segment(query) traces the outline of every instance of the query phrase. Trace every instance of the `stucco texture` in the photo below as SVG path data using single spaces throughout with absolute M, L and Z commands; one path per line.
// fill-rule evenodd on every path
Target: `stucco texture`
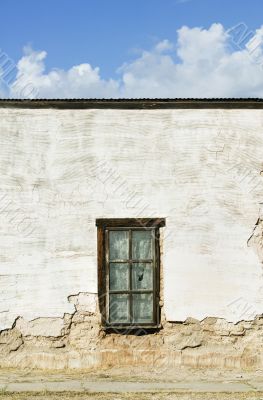
M 262 313 L 263 284 L 260 224 L 261 220 L 263 153 L 263 110 L 190 110 L 73 110 L 0 108 L 0 119 L 0 330 L 11 328 L 18 316 L 23 330 L 41 333 L 41 318 L 62 318 L 65 313 L 73 313 L 75 309 L 70 296 L 88 292 L 88 299 L 85 304 L 86 311 L 94 312 L 96 308 L 97 278 L 97 251 L 95 218 L 150 217 L 166 217 L 166 227 L 162 229 L 161 244 L 163 279 L 163 317 L 168 321 L 184 321 L 188 316 L 200 320 L 209 317 L 223 318 L 230 322 L 249 320 Z M 62 328 L 58 322 L 52 322 L 49 334 L 57 336 Z M 33 321 L 38 319 L 37 328 Z

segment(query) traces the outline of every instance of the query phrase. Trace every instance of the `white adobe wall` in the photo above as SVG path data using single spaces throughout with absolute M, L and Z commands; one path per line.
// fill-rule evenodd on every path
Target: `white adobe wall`
M 263 158 L 263 110 L 93 110 L 15 109 L 1 108 L 0 114 L 0 330 L 11 327 L 18 315 L 29 321 L 41 317 L 60 317 L 75 310 L 66 297 L 82 292 L 97 293 L 96 234 L 95 219 L 105 217 L 166 217 L 167 227 L 163 230 L 164 312 L 169 321 L 179 321 L 191 317 L 202 319 L 208 316 L 221 317 L 233 322 L 254 317 L 262 312 L 263 283 L 261 257 L 248 242 L 260 214 L 260 204 L 263 200 L 262 182 Z M 91 311 L 95 307 L 91 294 Z

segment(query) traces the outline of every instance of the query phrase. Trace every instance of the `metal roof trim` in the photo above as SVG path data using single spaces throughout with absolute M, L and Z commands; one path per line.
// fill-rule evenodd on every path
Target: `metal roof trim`
M 67 99 L 0 99 L 0 107 L 23 108 L 46 108 L 69 109 L 98 109 L 102 108 L 107 109 L 148 109 L 197 108 L 263 108 L 263 98 L 139 98 L 125 99 L 127 98 L 109 99 L 85 98 L 71 98 Z

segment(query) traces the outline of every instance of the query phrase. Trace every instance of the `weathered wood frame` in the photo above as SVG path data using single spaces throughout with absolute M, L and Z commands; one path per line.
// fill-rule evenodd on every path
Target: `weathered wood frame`
M 140 218 L 132 219 L 128 218 L 122 219 L 115 219 L 97 219 L 96 222 L 97 229 L 98 263 L 98 285 L 99 307 L 101 315 L 101 324 L 104 329 L 116 329 L 120 330 L 135 329 L 151 329 L 160 328 L 160 309 L 159 305 L 160 295 L 160 257 L 159 228 L 165 226 L 165 218 Z M 107 259 L 107 239 L 108 231 L 113 229 L 124 230 L 140 230 L 145 229 L 154 231 L 154 245 L 155 249 L 154 260 L 154 269 L 153 290 L 151 291 L 153 294 L 153 306 L 154 304 L 153 314 L 154 318 L 153 323 L 145 323 L 135 324 L 129 323 L 121 324 L 109 323 L 108 318 L 108 308 L 109 286 L 108 281 L 109 263 Z

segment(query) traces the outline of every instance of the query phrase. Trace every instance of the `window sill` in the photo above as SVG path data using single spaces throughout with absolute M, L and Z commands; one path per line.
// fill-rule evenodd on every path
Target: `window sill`
M 135 334 L 136 331 L 140 333 L 141 335 L 145 330 L 145 333 L 149 333 L 152 331 L 157 331 L 163 328 L 161 324 L 146 324 L 144 325 L 105 325 L 100 328 L 107 333 L 122 333 L 129 334 L 129 332 Z

